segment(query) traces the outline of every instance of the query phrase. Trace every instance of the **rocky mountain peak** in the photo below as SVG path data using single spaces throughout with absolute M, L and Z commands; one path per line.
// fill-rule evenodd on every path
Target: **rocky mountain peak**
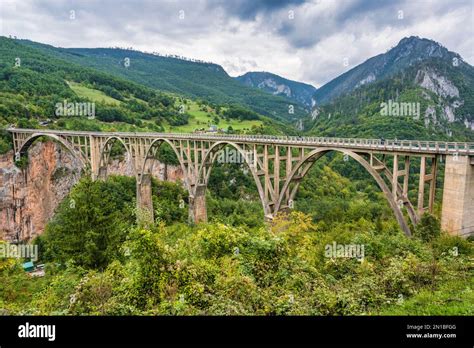
M 410 57 L 414 60 L 419 60 L 428 58 L 433 57 L 444 58 L 448 58 L 452 55 L 458 56 L 457 54 L 451 53 L 442 45 L 430 39 L 420 38 L 416 36 L 411 36 L 402 39 L 396 46 L 387 52 L 388 55 L 393 57 L 395 61 L 399 60 L 406 57 Z
M 355 67 L 329 82 L 317 90 L 314 97 L 319 105 L 329 102 L 337 97 L 351 92 L 356 89 L 368 84 L 376 82 L 394 75 L 421 62 L 434 59 L 439 59 L 446 64 L 452 65 L 455 61 L 460 64 L 464 64 L 459 54 L 450 51 L 440 44 L 430 39 L 420 38 L 416 36 L 410 36 L 400 40 L 396 46 L 390 49 L 385 53 L 375 56 L 367 60 L 363 63 Z

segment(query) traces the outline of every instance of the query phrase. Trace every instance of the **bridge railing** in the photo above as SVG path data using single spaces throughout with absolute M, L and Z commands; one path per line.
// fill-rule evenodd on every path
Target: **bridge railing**
M 428 141 L 406 140 L 393 140 L 371 139 L 347 138 L 315 137 L 284 136 L 264 135 L 236 135 L 215 134 L 211 135 L 198 136 L 204 138 L 211 140 L 218 138 L 227 140 L 254 141 L 252 140 L 273 142 L 274 141 L 295 144 L 301 144 L 332 145 L 339 146 L 369 148 L 392 150 L 406 150 L 453 153 L 465 153 L 474 154 L 474 143 L 450 142 Z
M 248 142 L 269 143 L 276 142 L 286 144 L 317 145 L 324 146 L 333 146 L 353 148 L 358 148 L 393 151 L 400 150 L 407 151 L 441 153 L 452 154 L 456 153 L 474 155 L 474 143 L 460 142 L 427 141 L 409 140 L 399 140 L 391 139 L 387 140 L 377 139 L 344 138 L 336 137 L 314 137 L 263 135 L 214 134 L 205 133 L 201 134 L 193 133 L 189 134 L 183 133 L 123 133 L 72 131 L 9 128 L 9 132 L 33 133 L 81 135 L 85 136 L 89 135 L 104 136 L 134 136 L 157 137 L 181 139 L 212 140 L 227 140 Z

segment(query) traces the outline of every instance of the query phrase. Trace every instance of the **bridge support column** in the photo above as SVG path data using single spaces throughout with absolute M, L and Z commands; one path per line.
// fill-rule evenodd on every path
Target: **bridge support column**
M 154 222 L 154 213 L 153 206 L 152 195 L 151 174 L 143 174 L 141 177 L 141 181 L 137 180 L 137 189 L 136 194 L 138 215 L 138 219 L 142 222 Z
M 206 185 L 198 185 L 195 190 L 194 195 L 190 195 L 189 200 L 189 222 L 194 223 L 207 222 L 207 218 L 206 195 L 205 197 L 206 189 Z
M 426 174 L 426 156 L 421 157 L 420 170 L 419 184 L 418 199 L 418 214 L 421 218 L 425 211 L 429 211 L 429 213 L 433 213 L 435 194 L 436 186 L 437 164 L 437 157 L 433 157 L 431 160 L 431 170 L 429 174 Z M 429 183 L 429 200 L 427 208 L 424 204 L 425 183 Z
M 100 146 L 97 139 L 91 135 L 89 137 L 89 147 L 90 145 L 89 151 L 91 170 L 91 174 L 92 180 L 97 180 L 99 176 L 100 156 Z
M 106 180 L 107 176 L 107 168 L 105 167 L 100 167 L 98 170 L 98 175 L 97 179 L 102 180 Z
M 474 161 L 468 156 L 446 156 L 445 176 L 444 183 L 442 211 L 442 216 L 441 223 L 443 229 L 448 231 L 451 235 L 462 235 L 464 238 L 474 233 Z

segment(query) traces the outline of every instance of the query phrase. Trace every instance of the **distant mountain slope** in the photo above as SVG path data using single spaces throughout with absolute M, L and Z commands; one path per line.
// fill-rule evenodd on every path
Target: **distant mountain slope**
M 246 106 L 257 112 L 280 120 L 297 119 L 308 115 L 303 105 L 295 105 L 294 114 L 289 113 L 288 99 L 282 97 L 270 95 L 258 89 L 245 86 L 228 75 L 221 66 L 212 63 L 198 62 L 150 54 L 132 50 L 113 48 L 77 48 L 63 49 L 26 40 L 18 40 L 22 44 L 37 48 L 48 54 L 88 67 L 94 68 L 137 83 L 164 91 L 175 93 L 194 98 L 200 98 L 218 104 L 238 104 Z
M 380 137 L 404 139 L 425 139 L 474 141 L 474 68 L 465 63 L 455 66 L 439 57 L 417 62 L 394 75 L 360 87 L 349 93 L 338 97 L 314 109 L 311 117 L 304 123 L 307 130 L 314 134 L 329 136 L 362 137 Z
M 314 96 L 318 105 L 324 104 L 341 95 L 347 94 L 364 85 L 372 83 L 394 74 L 419 62 L 431 58 L 439 58 L 446 61 L 452 62 L 455 57 L 462 63 L 462 59 L 457 53 L 451 52 L 436 42 L 428 39 L 423 39 L 412 36 L 401 40 L 396 46 L 385 53 L 373 57 L 329 82 L 317 90 Z
M 14 39 L 0 37 L 0 154 L 7 152 L 12 146 L 11 136 L 4 129 L 11 125 L 23 128 L 42 128 L 101 131 L 149 131 L 160 132 L 167 131 L 190 132 L 216 125 L 225 130 L 259 133 L 277 134 L 283 132 L 291 132 L 292 128 L 286 123 L 281 123 L 240 106 L 230 106 L 214 105 L 204 101 L 198 101 L 178 95 L 174 95 L 95 69 L 83 66 L 70 59 L 71 54 L 50 54 L 47 49 L 37 49 L 35 45 L 25 45 Z
M 62 116 L 67 116 L 60 123 L 60 127 L 98 129 L 98 122 L 114 123 L 119 122 L 130 127 L 141 127 L 147 122 L 146 129 L 162 131 L 165 124 L 177 125 L 186 124 L 188 115 L 179 112 L 179 108 L 174 98 L 148 87 L 89 68 L 84 67 L 73 62 L 54 57 L 27 45 L 23 45 L 15 40 L 0 37 L 0 127 L 10 124 L 17 124 L 21 127 L 37 127 L 42 122 L 51 122 L 51 126 Z M 57 103 L 95 102 L 95 120 L 77 115 L 57 115 Z
M 308 108 L 312 108 L 314 104 L 313 96 L 317 90 L 314 86 L 300 82 L 289 80 L 277 75 L 267 72 L 249 72 L 245 74 L 234 78 L 246 86 L 255 87 L 272 94 L 286 97 L 303 105 Z

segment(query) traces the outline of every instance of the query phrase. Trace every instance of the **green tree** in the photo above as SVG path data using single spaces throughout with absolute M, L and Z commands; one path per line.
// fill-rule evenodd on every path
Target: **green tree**
M 72 260 L 77 264 L 89 268 L 97 268 L 102 269 L 114 259 L 120 258 L 119 248 L 126 238 L 128 226 L 134 222 L 132 203 L 135 196 L 135 184 L 134 179 L 126 177 L 110 177 L 107 182 L 99 181 L 93 181 L 88 178 L 84 178 L 74 187 L 69 195 L 60 205 L 54 218 L 47 226 L 41 242 L 44 247 L 44 258 L 49 261 L 54 260 L 61 262 Z

